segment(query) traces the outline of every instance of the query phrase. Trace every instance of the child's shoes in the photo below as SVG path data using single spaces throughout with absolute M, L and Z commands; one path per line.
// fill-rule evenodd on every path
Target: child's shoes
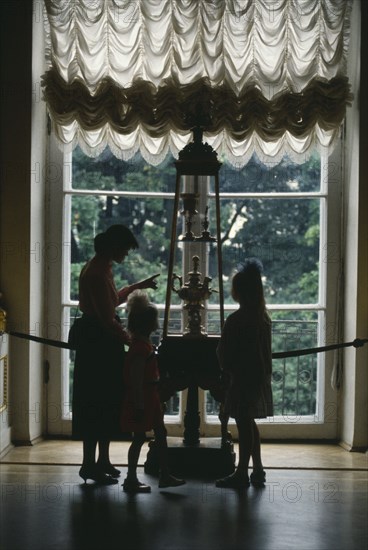
M 219 479 L 215 482 L 216 487 L 223 488 L 229 488 L 238 489 L 249 488 L 250 484 L 248 476 L 242 476 L 235 473 L 221 479 Z
M 123 490 L 128 493 L 147 493 L 151 492 L 151 488 L 150 486 L 140 482 L 137 478 L 133 478 L 131 479 L 127 477 L 124 481 L 123 486 Z
M 250 477 L 250 481 L 254 486 L 259 487 L 263 487 L 265 483 L 266 479 L 266 472 L 263 470 L 256 470 L 251 473 Z
M 173 477 L 175 476 L 168 475 L 166 476 L 160 476 L 159 481 L 158 487 L 161 488 L 177 487 L 185 484 L 187 482 L 184 480 L 180 479 Z

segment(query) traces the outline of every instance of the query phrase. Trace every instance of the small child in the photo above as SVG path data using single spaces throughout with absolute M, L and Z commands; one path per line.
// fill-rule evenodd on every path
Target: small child
M 226 392 L 223 415 L 235 418 L 239 439 L 239 461 L 235 472 L 229 476 L 216 481 L 216 487 L 242 488 L 248 487 L 251 483 L 256 486 L 263 486 L 266 477 L 261 460 L 260 438 L 258 428 L 254 419 L 273 415 L 273 406 L 271 385 L 272 365 L 271 336 L 271 321 L 266 309 L 261 274 L 262 264 L 256 259 L 248 259 L 234 276 L 232 282 L 232 297 L 241 307 L 227 317 L 217 351 L 220 367 L 228 374 L 229 382 Z M 252 456 L 253 470 L 249 482 L 248 471 L 250 456 Z
M 124 491 L 131 493 L 150 492 L 151 487 L 140 482 L 136 474 L 137 465 L 141 449 L 146 437 L 145 432 L 153 429 L 157 446 L 160 466 L 159 487 L 163 488 L 180 486 L 186 482 L 170 475 L 168 470 L 166 429 L 164 425 L 163 414 L 158 391 L 159 374 L 157 361 L 154 348 L 150 341 L 150 334 L 158 328 L 158 311 L 155 305 L 149 302 L 147 295 L 143 291 L 136 290 L 130 295 L 127 302 L 128 320 L 127 327 L 131 335 L 131 341 L 124 365 L 124 385 L 125 389 L 121 419 L 121 430 L 133 432 L 133 440 L 128 452 L 128 473 L 123 485 Z

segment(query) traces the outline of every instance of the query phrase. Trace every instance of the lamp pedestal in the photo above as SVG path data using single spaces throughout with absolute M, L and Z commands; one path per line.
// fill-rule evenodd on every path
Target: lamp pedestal
M 193 477 L 216 478 L 224 477 L 234 472 L 235 468 L 235 454 L 231 440 L 226 447 L 221 446 L 221 438 L 202 438 L 198 444 L 189 446 L 185 445 L 181 438 L 172 437 L 168 437 L 168 458 L 170 473 L 176 476 L 181 477 L 191 476 Z M 149 449 L 144 467 L 144 472 L 155 476 L 159 474 L 159 469 L 158 454 L 155 448 L 155 441 L 149 442 Z
M 206 389 L 217 394 L 220 386 L 220 371 L 217 361 L 216 353 L 219 337 L 208 336 L 200 339 L 169 336 L 162 341 L 158 351 L 158 359 L 162 381 L 169 380 L 172 394 L 179 389 L 188 388 L 184 426 L 184 438 L 168 438 L 168 454 L 170 470 L 175 475 L 201 475 L 219 477 L 227 475 L 233 472 L 235 468 L 235 455 L 232 442 L 227 434 L 226 427 L 221 432 L 223 437 L 213 438 L 200 438 L 199 428 L 200 424 L 200 416 L 198 404 L 198 388 Z M 158 456 L 154 441 L 152 440 L 144 467 L 146 473 L 156 475 L 159 469 Z

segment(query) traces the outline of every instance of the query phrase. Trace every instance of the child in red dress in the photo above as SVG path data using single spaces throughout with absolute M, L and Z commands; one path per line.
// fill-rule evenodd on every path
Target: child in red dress
M 140 492 L 150 492 L 151 487 L 138 481 L 136 470 L 141 448 L 145 440 L 146 431 L 154 430 L 159 456 L 160 467 L 159 488 L 182 486 L 186 482 L 169 475 L 167 456 L 167 434 L 163 419 L 163 413 L 158 391 L 159 374 L 157 361 L 154 348 L 150 341 L 150 334 L 158 328 L 158 311 L 155 305 L 149 302 L 147 295 L 140 291 L 135 291 L 129 297 L 127 306 L 128 316 L 128 329 L 131 334 L 131 342 L 124 366 L 124 396 L 121 420 L 121 430 L 133 432 L 133 440 L 128 452 L 128 473 L 123 485 L 125 491 L 133 493 Z

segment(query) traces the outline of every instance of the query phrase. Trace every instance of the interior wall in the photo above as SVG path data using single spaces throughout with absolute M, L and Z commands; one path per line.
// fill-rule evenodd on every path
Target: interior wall
M 6 2 L 2 7 L 1 25 L 2 79 L 1 125 L 1 164 L 2 174 L 0 234 L 1 244 L 0 286 L 8 314 L 8 329 L 38 334 L 42 323 L 44 265 L 43 258 L 45 157 L 46 133 L 46 110 L 41 98 L 40 75 L 43 71 L 43 24 L 41 2 L 22 1 L 18 2 Z M 29 443 L 43 433 L 42 413 L 43 402 L 42 393 L 43 349 L 40 345 L 11 337 L 9 341 L 9 393 L 8 422 L 11 427 L 13 442 Z M 33 48 L 37 55 L 31 57 Z
M 367 211 L 368 200 L 367 193 L 367 166 L 365 160 L 367 152 L 367 110 L 365 98 L 367 97 L 367 72 L 366 65 L 359 62 L 367 54 L 367 22 L 368 12 L 366 2 L 353 1 L 352 26 L 348 72 L 355 97 L 352 107 L 348 109 L 346 121 L 345 182 L 344 202 L 345 206 L 345 229 L 344 263 L 345 267 L 344 288 L 344 341 L 352 341 L 357 337 L 368 338 L 368 234 Z M 365 449 L 368 444 L 367 422 L 368 414 L 368 344 L 363 348 L 346 348 L 344 354 L 341 399 L 341 423 L 340 432 L 342 444 L 349 449 Z M 361 37 L 359 31 L 360 25 L 362 25 Z

